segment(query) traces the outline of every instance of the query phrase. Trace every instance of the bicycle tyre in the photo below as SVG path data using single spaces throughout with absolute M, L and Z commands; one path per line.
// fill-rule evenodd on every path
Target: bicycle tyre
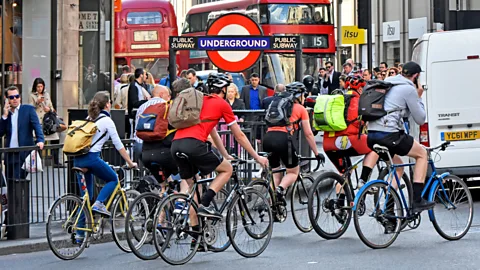
M 159 255 L 154 245 L 153 240 L 153 231 L 144 231 L 144 234 L 140 237 L 133 233 L 131 229 L 134 229 L 134 223 L 137 219 L 133 218 L 132 215 L 134 210 L 137 209 L 137 204 L 145 210 L 146 222 L 140 221 L 146 224 L 150 221 L 153 225 L 153 219 L 155 214 L 155 210 L 157 205 L 161 201 L 162 197 L 156 193 L 150 192 L 146 192 L 137 197 L 129 208 L 126 217 L 125 227 L 126 237 L 127 242 L 129 247 L 134 255 L 143 260 L 153 260 L 159 257 Z M 153 246 L 154 252 L 146 255 L 143 249 L 149 236 L 150 233 L 151 237 L 150 241 L 152 246 Z M 152 201 L 147 201 L 149 196 Z M 134 237 L 137 244 L 134 243 Z
M 409 206 L 413 206 L 413 188 L 412 183 L 409 178 L 406 172 L 404 172 L 402 176 L 402 178 L 405 183 L 407 190 L 408 199 L 407 202 Z M 385 178 L 388 174 L 389 173 L 389 169 L 388 168 L 384 168 L 379 174 L 378 179 L 385 180 Z M 404 230 L 409 224 L 409 223 L 407 219 L 403 219 L 402 221 L 401 230 Z M 408 216 L 407 209 L 405 209 L 404 217 Z
M 208 247 L 208 250 L 214 252 L 222 252 L 226 250 L 230 247 L 231 243 L 227 233 L 226 230 L 226 223 L 224 223 L 225 219 L 223 218 L 221 221 L 216 223 L 215 225 L 220 231 L 223 227 L 225 233 L 226 243 L 220 243 L 219 247 L 218 244 L 219 238 L 215 244 Z M 216 210 L 220 212 L 220 208 L 222 204 L 219 204 L 216 202 L 222 200 L 220 199 L 226 200 L 229 194 L 226 189 L 221 189 L 217 194 L 212 202 L 213 203 Z M 218 197 L 220 193 L 221 197 L 217 198 Z
M 304 179 L 295 181 L 292 188 L 291 197 L 290 201 L 293 220 L 297 228 L 303 233 L 307 233 L 313 230 L 313 226 L 309 220 L 308 205 L 308 197 L 310 191 L 306 184 L 310 184 L 310 190 L 313 186 L 314 180 L 312 176 L 308 175 L 302 178 Z M 306 207 L 307 212 L 303 214 L 305 214 L 309 224 L 301 224 L 300 217 L 297 211 L 298 205 L 294 202 L 296 201 L 295 197 L 297 194 L 299 197 L 298 199 L 301 207 L 302 206 Z M 304 198 L 300 197 L 304 196 Z
M 193 248 L 190 245 L 190 254 L 184 258 L 180 260 L 176 260 L 169 258 L 165 252 L 171 248 L 170 240 L 175 232 L 171 228 L 172 232 L 167 234 L 164 242 L 162 243 L 159 242 L 159 236 L 164 237 L 163 235 L 157 235 L 161 232 L 158 230 L 154 230 L 153 235 L 154 243 L 157 251 L 164 261 L 171 265 L 181 265 L 186 263 L 190 261 L 195 255 L 197 251 L 203 236 L 199 236 Z M 161 217 L 160 216 L 162 213 L 162 208 L 170 206 L 173 210 L 175 205 L 175 200 L 180 199 L 184 201 L 188 201 L 188 195 L 184 194 L 173 194 L 168 196 L 160 202 L 155 211 L 154 220 L 158 221 Z M 196 214 L 198 211 L 198 207 L 194 200 L 189 201 Z M 198 225 L 203 229 L 202 220 L 197 214 L 197 216 Z M 170 217 L 174 216 L 170 213 Z M 169 243 L 166 246 L 165 243 Z
M 466 223 L 465 227 L 462 232 L 455 235 L 449 235 L 443 230 L 441 225 L 439 224 L 438 219 L 435 212 L 440 210 L 435 206 L 439 205 L 442 207 L 446 207 L 441 202 L 435 205 L 433 209 L 428 212 L 433 216 L 432 223 L 435 229 L 440 236 L 447 240 L 451 241 L 455 241 L 460 239 L 464 237 L 468 232 L 471 226 L 473 219 L 473 214 L 474 210 L 473 203 L 473 199 L 470 191 L 467 185 L 463 180 L 458 177 L 454 175 L 449 175 L 442 180 L 451 179 L 456 181 L 466 193 L 466 198 L 467 196 L 469 210 L 468 219 Z M 443 191 L 440 191 L 440 185 L 437 185 L 434 193 L 433 194 L 432 198 L 429 199 L 436 202 L 437 197 L 441 200 L 440 196 L 444 196 Z M 458 187 L 453 189 L 458 190 Z M 455 215 L 457 218 L 458 220 L 458 215 Z M 451 227 L 452 225 L 450 222 L 449 224 Z
M 78 251 L 70 255 L 65 255 L 60 253 L 56 246 L 61 240 L 53 240 L 53 234 L 49 232 L 52 227 L 53 220 L 56 216 L 56 206 L 60 205 L 62 202 L 70 200 L 74 202 L 77 205 L 81 207 L 83 202 L 81 198 L 75 195 L 67 194 L 59 198 L 54 202 L 50 208 L 46 226 L 46 235 L 49 246 L 53 253 L 59 258 L 63 260 L 72 260 L 78 257 L 85 250 L 86 246 L 89 241 L 90 232 L 85 231 L 85 238 L 80 246 Z M 85 220 L 91 220 L 91 216 L 89 211 L 84 206 L 82 211 L 85 216 Z M 91 229 L 92 225 L 90 222 L 85 222 L 85 229 Z M 61 210 L 58 214 L 62 215 Z M 77 216 L 75 215 L 75 221 Z M 67 211 L 64 212 L 67 214 Z
M 308 204 L 309 218 L 313 228 L 318 235 L 323 238 L 327 240 L 336 239 L 342 236 L 347 230 L 351 221 L 352 213 L 351 208 L 345 209 L 347 216 L 343 225 L 335 232 L 329 232 L 326 228 L 322 228 L 318 222 L 319 219 L 322 214 L 321 213 L 325 205 L 328 201 L 321 201 L 320 195 L 316 191 L 322 187 L 322 185 L 328 185 L 327 180 L 331 179 L 335 181 L 340 185 L 344 184 L 345 179 L 336 173 L 332 172 L 325 172 L 318 176 L 315 181 L 310 190 Z M 345 199 L 349 202 L 353 202 L 353 198 L 352 191 L 349 185 L 344 186 Z M 330 211 L 325 213 L 325 214 L 334 216 L 330 209 L 324 209 Z M 332 190 L 336 193 L 336 185 L 334 185 Z M 313 210 L 315 205 L 317 205 L 317 211 Z M 322 206 L 322 210 L 318 209 Z M 317 202 L 314 202 L 316 198 Z M 328 192 L 331 193 L 332 191 Z
M 112 210 L 110 220 L 112 234 L 114 241 L 119 248 L 123 251 L 127 253 L 132 252 L 126 241 L 125 225 L 121 224 L 119 228 L 116 228 L 116 224 L 121 222 L 126 223 L 126 215 L 128 211 L 129 206 L 134 199 L 140 195 L 139 191 L 130 189 L 125 191 L 125 196 L 126 202 L 125 202 L 121 193 L 117 194 L 113 204 L 112 205 Z
M 374 243 L 366 237 L 363 229 L 359 222 L 359 218 L 362 216 L 373 217 L 366 211 L 368 210 L 363 210 L 363 214 L 360 214 L 359 207 L 353 212 L 354 223 L 357 234 L 364 244 L 373 249 L 381 249 L 386 248 L 393 244 L 400 232 L 401 222 L 400 218 L 395 218 L 395 227 L 392 233 L 384 233 L 381 235 L 391 235 L 391 237 L 386 243 L 380 244 Z M 359 205 L 362 201 L 366 206 L 365 200 L 366 196 L 373 193 L 374 200 L 374 204 L 377 204 L 378 196 L 378 192 L 383 192 L 388 189 L 389 185 L 383 182 L 379 182 L 371 184 L 367 183 L 363 190 L 360 194 L 357 194 Z M 398 195 L 395 189 L 390 188 L 390 196 L 392 196 L 394 203 L 394 207 L 397 206 L 396 211 L 396 216 L 401 216 L 404 212 L 402 204 Z M 378 212 L 378 209 L 374 210 Z M 377 190 L 375 195 L 375 190 Z
M 227 232 L 231 243 L 235 250 L 242 256 L 247 258 L 256 257 L 260 255 L 267 247 L 271 239 L 273 228 L 273 218 L 271 209 L 269 205 L 269 202 L 262 193 L 252 188 L 244 189 L 244 193 L 242 196 L 236 195 L 228 209 L 227 216 Z M 240 235 L 242 233 L 238 233 L 239 226 L 234 225 L 232 229 L 232 224 L 231 218 L 234 214 L 236 219 L 238 216 L 243 218 L 241 214 L 237 213 L 237 204 L 239 209 L 248 209 L 242 211 L 248 213 L 243 216 L 250 217 L 256 210 L 260 217 L 262 213 L 266 213 L 269 219 L 266 230 L 259 234 L 265 236 L 261 238 L 259 237 L 252 237 L 252 230 L 244 226 L 245 223 L 241 221 L 236 222 L 236 224 L 240 225 L 247 230 L 246 234 L 250 236 L 254 240 L 265 240 L 258 250 L 252 253 L 249 253 L 242 250 L 239 244 L 236 240 L 236 236 Z M 259 208 L 250 210 L 248 208 L 248 203 L 244 202 L 246 198 L 253 198 L 251 197 L 256 196 L 263 201 L 263 205 L 261 211 Z M 264 219 L 261 217 L 262 221 Z

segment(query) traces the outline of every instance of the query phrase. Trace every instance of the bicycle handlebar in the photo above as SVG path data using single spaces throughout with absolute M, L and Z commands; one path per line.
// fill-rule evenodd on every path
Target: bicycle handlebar
M 320 167 L 323 163 L 319 161 L 316 157 L 303 157 L 299 156 L 299 160 L 302 161 L 318 161 L 317 164 L 317 165 L 314 170 L 311 171 L 314 172 L 318 171 Z
M 440 151 L 445 151 L 448 146 L 450 146 L 451 142 L 449 141 L 447 141 L 435 147 L 426 148 L 426 150 L 430 152 L 440 149 Z

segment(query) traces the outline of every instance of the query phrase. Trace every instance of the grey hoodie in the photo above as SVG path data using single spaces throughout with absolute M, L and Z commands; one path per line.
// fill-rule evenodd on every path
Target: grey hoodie
M 424 124 L 426 120 L 426 113 L 422 99 L 418 97 L 418 94 L 413 82 L 400 75 L 388 78 L 384 81 L 394 84 L 391 90 L 387 93 L 384 106 L 386 111 L 390 113 L 380 119 L 368 123 L 368 131 L 396 132 L 404 130 L 404 122 L 402 118 L 411 116 L 418 125 Z

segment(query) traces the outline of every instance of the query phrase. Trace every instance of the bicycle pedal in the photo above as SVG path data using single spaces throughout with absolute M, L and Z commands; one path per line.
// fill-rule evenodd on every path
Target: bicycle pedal
M 407 186 L 405 184 L 401 184 L 400 187 L 400 189 L 403 189 Z

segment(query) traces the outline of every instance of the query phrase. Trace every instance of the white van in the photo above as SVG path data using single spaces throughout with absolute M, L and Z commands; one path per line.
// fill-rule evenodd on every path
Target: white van
M 480 29 L 473 30 L 451 31 L 426 34 L 416 42 L 414 46 L 412 60 L 420 64 L 423 71 L 419 80 L 426 90 L 422 96 L 427 110 L 427 123 L 422 126 L 411 127 L 412 135 L 416 134 L 419 141 L 425 145 L 436 146 L 445 141 L 452 141 L 452 146 L 435 159 L 437 168 L 441 171 L 447 171 L 464 178 L 480 176 L 480 85 L 476 83 L 480 76 Z

